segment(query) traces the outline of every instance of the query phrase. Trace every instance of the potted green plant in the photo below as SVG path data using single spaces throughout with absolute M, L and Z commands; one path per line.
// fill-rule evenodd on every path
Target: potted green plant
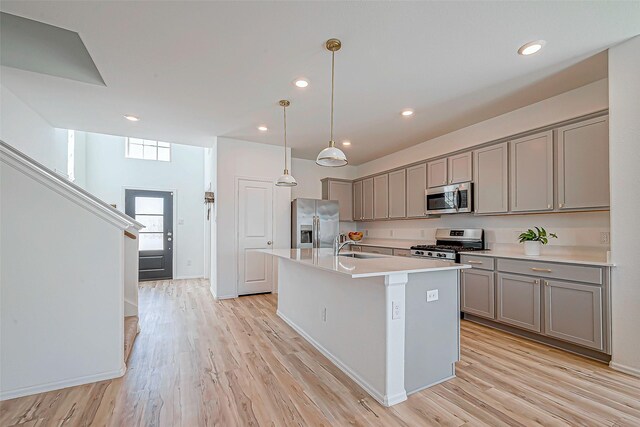
M 542 227 L 534 227 L 536 231 L 529 229 L 519 235 L 519 242 L 524 244 L 525 256 L 539 256 L 540 254 L 542 245 L 546 245 L 549 238 L 557 238 L 557 235 L 554 233 L 549 233 Z

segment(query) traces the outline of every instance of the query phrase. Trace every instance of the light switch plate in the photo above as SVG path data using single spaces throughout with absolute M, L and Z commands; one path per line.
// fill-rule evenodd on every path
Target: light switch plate
M 402 315 L 401 311 L 401 307 L 400 303 L 396 301 L 392 301 L 392 320 L 401 319 Z
M 438 290 L 437 289 L 435 290 L 431 290 L 427 291 L 427 295 L 426 300 L 428 302 L 437 301 L 439 298 L 438 294 Z

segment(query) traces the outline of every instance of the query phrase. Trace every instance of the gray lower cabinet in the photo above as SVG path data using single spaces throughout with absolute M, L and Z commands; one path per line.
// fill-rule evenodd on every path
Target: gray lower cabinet
M 500 213 L 505 213 L 509 211 L 508 196 L 509 189 L 508 184 L 508 143 L 502 143 L 495 145 L 482 148 L 474 151 L 474 173 L 475 213 L 479 214 Z
M 388 192 L 389 218 L 402 218 L 406 217 L 406 174 L 405 169 L 395 171 L 388 173 Z
M 389 175 L 386 174 L 373 177 L 374 183 L 374 219 L 385 219 L 389 218 Z
M 601 286 L 574 283 L 556 280 L 545 280 L 544 292 L 545 302 L 545 334 L 563 340 L 599 350 L 604 350 L 603 334 L 603 298 Z
M 412 218 L 426 216 L 425 193 L 427 186 L 427 169 L 426 162 L 418 165 L 410 167 L 406 169 L 406 216 Z
M 608 117 L 604 116 L 562 127 L 557 130 L 557 189 L 558 209 L 562 210 L 571 209 L 603 208 L 609 207 L 609 162 Z
M 511 211 L 516 212 L 539 211 L 551 211 L 554 207 L 554 184 L 553 179 L 554 175 L 553 148 L 553 131 L 549 131 L 510 141 L 510 203 Z
M 366 220 L 370 220 L 374 219 L 374 182 L 373 178 L 369 178 L 362 181 L 363 185 L 362 192 L 362 219 Z
M 541 280 L 534 277 L 497 273 L 497 310 L 496 319 L 501 322 L 514 326 L 536 332 L 541 332 Z
M 495 276 L 493 271 L 487 271 L 479 270 L 475 269 L 462 270 L 461 279 L 461 290 L 460 297 L 461 311 L 467 313 L 491 319 L 495 319 Z
M 364 219 L 363 212 L 363 181 L 357 181 L 353 183 L 353 220 L 358 221 Z

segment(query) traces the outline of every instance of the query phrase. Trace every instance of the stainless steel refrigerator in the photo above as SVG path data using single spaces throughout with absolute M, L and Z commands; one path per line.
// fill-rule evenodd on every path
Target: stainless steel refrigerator
M 322 200 L 298 198 L 292 201 L 292 248 L 332 248 L 334 240 L 339 233 L 339 205 L 337 201 Z

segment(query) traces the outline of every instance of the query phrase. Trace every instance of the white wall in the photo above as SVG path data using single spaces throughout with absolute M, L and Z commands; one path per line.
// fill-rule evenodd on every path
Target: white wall
M 314 160 L 291 158 L 291 173 L 297 181 L 298 185 L 292 188 L 292 199 L 301 198 L 305 198 L 322 199 L 322 190 L 321 179 L 328 177 L 348 179 L 353 179 L 357 177 L 357 167 L 348 165 L 343 167 L 330 168 L 317 165 Z
M 638 329 L 640 325 L 640 264 L 638 260 L 638 242 L 640 235 L 637 227 L 640 209 L 640 191 L 637 186 L 640 180 L 640 38 L 638 36 L 609 50 L 610 153 L 611 185 L 611 226 L 612 258 L 616 265 L 612 274 L 613 355 L 612 366 L 640 376 L 640 333 Z
M 204 181 L 204 148 L 172 143 L 171 162 L 163 162 L 125 158 L 125 137 L 86 133 L 86 189 L 107 203 L 116 204 L 119 210 L 124 211 L 124 200 L 125 188 L 156 190 L 172 190 L 176 192 L 174 196 L 174 278 L 204 277 L 204 219 L 203 215 Z
M 124 374 L 123 347 L 123 315 L 124 238 L 122 229 L 104 220 L 63 192 L 58 193 L 39 181 L 4 163 L 0 163 L 0 253 L 0 400 L 117 377 Z
M 52 126 L 5 87 L 0 85 L 0 139 L 11 145 L 49 168 L 65 176 L 67 171 L 67 130 L 57 129 Z
M 274 146 L 218 137 L 216 146 L 217 182 L 216 222 L 215 226 L 217 230 L 216 239 L 216 279 L 212 281 L 212 292 L 218 298 L 228 298 L 237 296 L 237 251 L 235 245 L 237 232 L 235 228 L 236 182 L 239 177 L 265 178 L 274 181 L 281 175 L 283 170 L 282 157 L 282 147 Z M 273 248 L 290 248 L 290 210 L 291 192 L 290 188 L 274 186 L 274 231 Z
M 358 166 L 358 177 L 364 176 L 425 159 L 434 157 L 561 121 L 608 108 L 608 85 L 607 78 L 593 83 L 522 108 L 470 126 Z M 549 247 L 544 249 L 548 252 L 583 252 L 587 255 L 606 252 L 609 246 L 600 242 L 600 233 L 609 231 L 609 212 L 589 213 L 476 217 L 472 215 L 455 215 L 443 216 L 439 219 L 371 222 L 358 223 L 358 230 L 367 230 L 369 238 L 388 238 L 433 241 L 436 227 L 474 227 L 486 229 L 489 246 L 516 244 L 516 236 L 519 231 L 536 225 L 543 226 L 558 233 L 560 239 L 551 241 Z

